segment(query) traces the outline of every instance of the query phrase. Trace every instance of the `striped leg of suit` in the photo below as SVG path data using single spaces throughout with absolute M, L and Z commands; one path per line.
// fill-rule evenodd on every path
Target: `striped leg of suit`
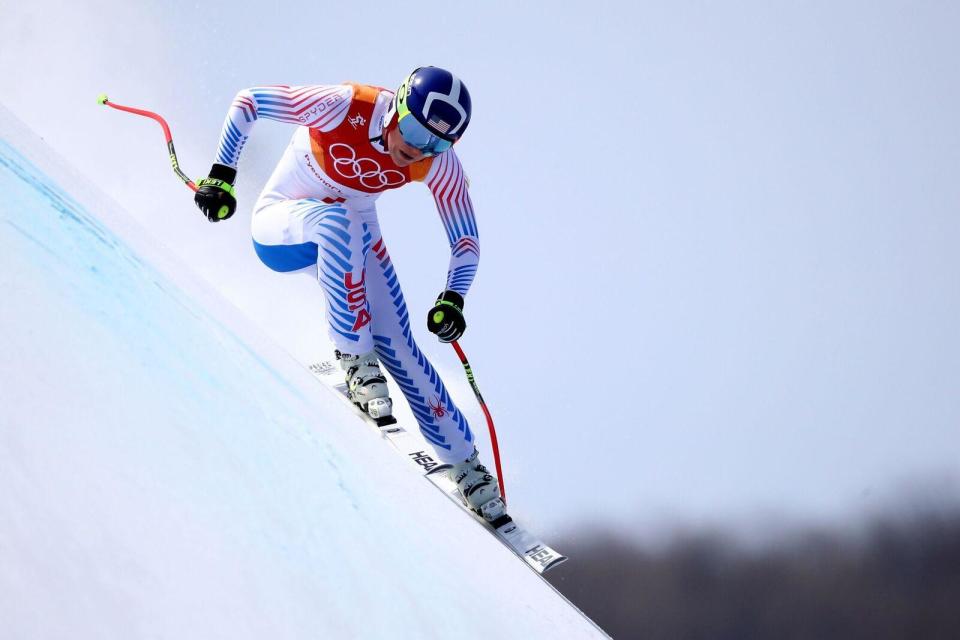
M 471 455 L 474 448 L 474 438 L 466 419 L 454 403 L 437 372 L 417 345 L 410 329 L 410 319 L 398 278 L 380 233 L 379 225 L 374 214 L 365 217 L 371 244 L 366 264 L 367 290 L 371 307 L 374 344 L 382 365 L 389 373 L 406 398 L 419 425 L 422 435 L 434 448 L 439 458 L 446 463 L 461 462 Z
M 370 246 L 371 235 L 361 213 L 339 204 L 329 204 L 311 198 L 275 201 L 257 209 L 254 214 L 253 231 L 255 249 L 263 262 L 276 271 L 293 271 L 316 264 L 320 283 L 326 297 L 326 316 L 330 338 L 339 350 L 353 354 L 364 354 L 374 349 L 370 308 L 367 299 L 364 265 Z

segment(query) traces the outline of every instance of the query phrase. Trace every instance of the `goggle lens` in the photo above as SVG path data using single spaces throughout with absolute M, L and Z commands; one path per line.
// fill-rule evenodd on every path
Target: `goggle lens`
M 453 143 L 435 135 L 408 113 L 398 121 L 398 128 L 405 142 L 421 151 L 423 153 L 429 155 L 436 155 L 445 151 L 451 147 Z

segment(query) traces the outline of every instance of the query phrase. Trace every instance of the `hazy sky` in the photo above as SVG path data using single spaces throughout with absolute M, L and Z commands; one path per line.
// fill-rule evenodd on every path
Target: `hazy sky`
M 481 239 L 481 267 L 465 306 L 469 329 L 462 342 L 497 421 L 510 495 L 541 526 L 592 514 L 623 523 L 738 520 L 772 512 L 836 520 L 879 504 L 908 482 L 956 490 L 960 457 L 960 178 L 960 5 L 948 2 L 561 3 L 449 3 L 439 7 L 389 3 L 101 2 L 0 2 L 0 100 L 293 352 L 325 354 L 321 291 L 304 276 L 279 277 L 260 265 L 248 240 L 250 208 L 293 130 L 288 126 L 261 120 L 240 159 L 240 211 L 230 222 L 210 226 L 170 171 L 158 126 L 95 105 L 97 94 L 162 112 L 171 123 L 184 170 L 198 178 L 210 167 L 225 112 L 238 89 L 257 84 L 312 84 L 352 80 L 393 87 L 414 67 L 430 63 L 456 71 L 471 89 L 475 111 L 469 132 L 457 149 L 471 180 Z M 416 185 L 380 198 L 381 223 L 415 320 L 424 314 L 445 281 L 448 248 L 429 192 Z M 433 341 L 420 321 L 414 330 L 482 432 L 483 424 L 451 350 Z

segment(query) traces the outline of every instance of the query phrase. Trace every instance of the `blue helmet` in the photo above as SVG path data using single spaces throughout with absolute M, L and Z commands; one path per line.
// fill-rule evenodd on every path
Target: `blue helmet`
M 466 86 L 449 71 L 436 67 L 419 67 L 409 75 L 397 90 L 394 107 L 399 121 L 411 116 L 431 134 L 449 143 L 454 143 L 462 136 L 469 123 L 471 115 L 471 98 Z

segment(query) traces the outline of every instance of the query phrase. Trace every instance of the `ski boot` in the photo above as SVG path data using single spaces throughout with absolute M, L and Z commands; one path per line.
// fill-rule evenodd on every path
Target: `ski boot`
M 461 495 L 463 502 L 471 509 L 490 523 L 506 515 L 506 507 L 501 497 L 498 480 L 486 468 L 478 459 L 478 452 L 475 448 L 470 457 L 465 461 L 454 464 L 448 473 L 451 480 L 455 482 Z
M 349 399 L 366 413 L 380 426 L 396 423 L 396 419 L 392 415 L 392 404 L 385 378 L 380 369 L 378 359 L 374 351 L 359 356 L 343 353 L 337 350 L 335 355 L 346 375 L 346 383 Z

